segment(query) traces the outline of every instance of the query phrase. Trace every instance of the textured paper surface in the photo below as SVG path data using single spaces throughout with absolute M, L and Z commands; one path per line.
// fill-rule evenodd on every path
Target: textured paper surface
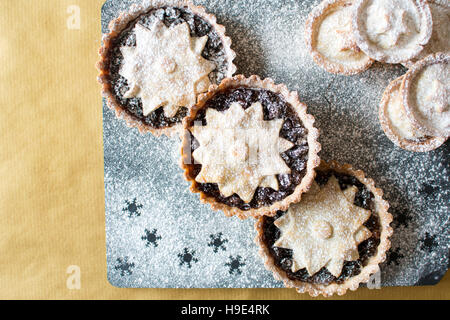
M 0 186 L 0 298 L 7 299 L 219 299 L 310 299 L 308 295 L 300 295 L 290 289 L 208 289 L 204 290 L 156 289 L 119 289 L 110 285 L 107 279 L 103 172 L 102 119 L 101 100 L 94 65 L 98 59 L 97 52 L 100 42 L 100 12 L 103 0 L 6 0 L 0 2 L 0 24 L 2 32 L 0 39 L 0 104 L 2 108 L 0 119 L 0 172 L 2 180 Z M 450 298 L 450 277 L 448 274 L 437 286 L 384 288 L 380 290 L 360 289 L 335 299 L 385 299 Z M 66 285 L 68 275 L 66 271 L 69 265 L 78 265 L 81 270 L 81 290 L 69 290 Z M 80 7 L 81 23 L 79 31 L 67 29 L 68 7 L 75 4 Z M 239 36 L 234 42 L 242 42 L 243 37 Z M 304 99 L 308 104 L 312 99 Z M 257 73 L 259 68 L 252 67 Z

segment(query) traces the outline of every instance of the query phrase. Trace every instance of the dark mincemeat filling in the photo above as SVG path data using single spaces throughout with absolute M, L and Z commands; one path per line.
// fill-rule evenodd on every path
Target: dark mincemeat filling
M 260 101 L 263 107 L 264 120 L 281 119 L 285 120 L 282 128 L 280 131 L 280 136 L 293 143 L 295 146 L 280 155 L 291 170 L 291 174 L 283 174 L 277 175 L 279 183 L 279 191 L 268 188 L 258 187 L 255 192 L 254 196 L 250 203 L 245 203 L 239 196 L 235 194 L 229 197 L 222 196 L 216 183 L 208 183 L 198 184 L 198 189 L 210 196 L 214 197 L 217 201 L 232 207 L 236 207 L 242 210 L 248 210 L 252 208 L 259 208 L 263 206 L 269 206 L 274 203 L 283 199 L 294 192 L 295 187 L 299 185 L 305 174 L 309 148 L 307 141 L 307 130 L 303 125 L 300 119 L 292 108 L 290 104 L 286 102 L 282 96 L 267 90 L 248 88 L 240 88 L 236 89 L 231 89 L 218 93 L 206 103 L 205 107 L 198 112 L 194 121 L 202 121 L 203 125 L 206 125 L 205 115 L 207 108 L 212 108 L 219 111 L 223 111 L 229 108 L 233 102 L 239 102 L 245 109 L 249 107 L 254 103 Z M 201 164 L 192 164 L 190 172 L 193 179 L 197 176 L 201 169 Z M 198 141 L 191 136 L 191 153 L 199 147 Z
M 209 74 L 210 81 L 217 84 L 225 77 L 228 67 L 228 63 L 222 41 L 217 33 L 211 25 L 207 22 L 187 9 L 181 8 L 168 7 L 166 8 L 154 9 L 135 20 L 123 31 L 122 31 L 113 44 L 109 59 L 110 79 L 112 90 L 117 100 L 126 110 L 131 115 L 152 127 L 157 128 L 170 127 L 177 123 L 181 122 L 187 113 L 187 108 L 182 107 L 174 117 L 170 118 L 164 116 L 163 107 L 159 108 L 147 116 L 143 115 L 141 98 L 135 98 L 126 99 L 123 96 L 129 89 L 127 81 L 124 77 L 120 76 L 119 71 L 123 61 L 123 57 L 120 50 L 121 46 L 136 46 L 135 34 L 132 32 L 137 22 L 146 27 L 150 28 L 156 19 L 163 21 L 167 27 L 185 22 L 188 23 L 192 37 L 201 37 L 207 35 L 208 40 L 202 54 L 205 59 L 215 62 L 217 68 Z
M 324 185 L 333 174 L 339 182 L 341 189 L 344 190 L 350 186 L 355 186 L 359 189 L 356 195 L 354 204 L 365 209 L 372 211 L 372 214 L 364 224 L 373 234 L 370 238 L 359 244 L 358 249 L 360 258 L 355 261 L 346 261 L 343 267 L 342 274 L 337 278 L 332 275 L 325 267 L 311 277 L 305 269 L 301 269 L 295 273 L 291 271 L 292 259 L 292 250 L 272 246 L 280 238 L 280 230 L 272 223 L 287 212 L 278 211 L 276 217 L 264 217 L 263 227 L 264 233 L 264 242 L 275 261 L 275 265 L 285 271 L 289 279 L 318 284 L 342 283 L 347 279 L 359 274 L 362 267 L 366 265 L 369 258 L 375 255 L 380 241 L 380 229 L 379 220 L 374 209 L 374 196 L 360 181 L 353 176 L 331 171 L 317 172 L 316 182 L 320 185 Z

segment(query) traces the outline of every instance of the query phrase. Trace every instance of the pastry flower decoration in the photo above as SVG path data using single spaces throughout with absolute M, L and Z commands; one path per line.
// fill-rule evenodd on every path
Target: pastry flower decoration
M 321 188 L 314 183 L 311 191 L 304 195 L 301 202 L 291 206 L 286 214 L 275 221 L 275 225 L 281 230 L 281 235 L 274 246 L 293 250 L 292 272 L 305 268 L 311 276 L 318 272 L 324 267 L 335 277 L 339 277 L 342 271 L 344 261 L 353 261 L 359 259 L 358 244 L 371 237 L 371 233 L 363 224 L 370 217 L 371 212 L 353 204 L 357 190 L 355 186 L 350 187 L 342 191 L 336 178 L 332 175 L 326 185 Z
M 201 146 L 192 153 L 195 161 L 202 164 L 202 168 L 195 181 L 202 183 L 217 183 L 219 189 L 223 196 L 227 197 L 236 194 L 246 203 L 250 202 L 258 186 L 267 187 L 278 190 L 277 174 L 287 174 L 291 171 L 279 154 L 293 147 L 292 143 L 280 137 L 279 133 L 284 121 L 280 119 L 264 121 L 263 110 L 260 102 L 253 103 L 246 111 L 239 103 L 235 102 L 226 111 L 220 112 L 208 107 L 206 114 L 207 126 L 195 126 L 190 130 Z
M 195 104 L 197 94 L 206 91 L 210 84 L 208 74 L 215 69 L 215 64 L 203 58 L 201 54 L 208 40 L 208 36 L 191 38 L 188 23 L 182 23 L 170 28 L 166 27 L 162 21 L 158 20 L 149 29 L 137 23 L 134 29 L 136 40 L 136 47 L 124 46 L 120 48 L 124 61 L 119 72 L 121 76 L 127 79 L 130 89 L 124 94 L 125 98 L 141 97 L 144 117 L 145 116 L 162 106 L 167 117 L 173 117 L 181 106 L 189 106 Z

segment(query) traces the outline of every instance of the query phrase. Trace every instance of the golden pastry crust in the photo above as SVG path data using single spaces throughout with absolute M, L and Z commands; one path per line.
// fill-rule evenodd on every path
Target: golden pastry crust
M 374 61 L 363 53 L 360 50 L 352 38 L 348 46 L 350 46 L 344 50 L 356 50 L 358 55 L 363 55 L 363 57 L 359 59 L 353 59 L 353 62 L 339 61 L 336 58 L 335 61 L 321 53 L 318 47 L 318 37 L 321 25 L 325 18 L 332 12 L 352 5 L 354 1 L 352 0 L 323 0 L 318 6 L 313 9 L 309 15 L 305 25 L 305 39 L 307 47 L 313 59 L 317 64 L 328 72 L 336 74 L 349 75 L 357 74 L 366 70 L 372 65 Z M 351 17 L 349 17 L 349 27 L 351 28 Z M 351 30 L 348 30 L 347 30 L 350 36 L 352 36 Z M 338 35 L 340 30 L 335 30 Z
M 432 20 L 430 8 L 426 0 L 388 0 L 376 2 L 372 0 L 356 0 L 352 24 L 355 39 L 359 47 L 370 57 L 375 60 L 387 63 L 401 63 L 410 60 L 419 54 L 431 38 L 432 30 Z M 372 28 L 382 28 L 383 30 L 376 31 L 380 36 L 386 32 L 391 32 L 394 38 L 388 37 L 389 41 L 393 41 L 389 47 L 390 48 L 382 47 L 386 44 L 379 44 L 371 40 L 371 38 L 368 33 L 368 23 L 367 7 L 372 3 L 379 4 L 382 8 L 386 4 L 388 12 L 383 12 L 377 11 L 381 18 L 385 17 L 385 21 L 381 21 L 378 17 L 374 18 L 370 26 Z M 415 8 L 418 15 L 415 28 L 413 28 L 406 24 L 407 19 L 401 19 L 399 24 L 398 18 L 409 11 L 404 9 L 403 6 L 411 8 Z M 399 44 L 402 34 L 408 34 L 418 27 L 417 35 L 408 40 L 413 43 L 404 44 Z M 400 11 L 396 13 L 388 11 L 393 9 Z M 370 31 L 375 32 L 375 30 Z
M 231 78 L 226 78 L 218 85 L 212 85 L 207 93 L 201 95 L 197 104 L 191 108 L 189 115 L 185 117 L 183 121 L 184 131 L 182 141 L 180 165 L 184 172 L 184 176 L 187 181 L 191 183 L 190 190 L 195 193 L 200 193 L 200 198 L 201 202 L 210 204 L 213 210 L 220 210 L 224 212 L 226 216 L 237 216 L 242 219 L 267 215 L 271 216 L 275 215 L 277 210 L 286 210 L 291 203 L 299 201 L 302 194 L 309 189 L 314 180 L 315 174 L 315 168 L 321 163 L 318 154 L 321 148 L 318 142 L 319 131 L 313 125 L 315 120 L 312 115 L 307 114 L 307 107 L 299 101 L 297 92 L 290 92 L 285 85 L 280 84 L 276 85 L 273 80 L 269 78 L 262 80 L 258 76 L 254 75 L 248 78 L 242 75 L 238 75 Z M 256 88 L 265 89 L 281 95 L 292 107 L 308 131 L 307 139 L 309 148 L 306 169 L 306 173 L 301 182 L 296 188 L 293 193 L 282 200 L 265 207 L 253 208 L 245 211 L 219 202 L 213 197 L 209 196 L 198 189 L 198 184 L 190 173 L 192 169 L 190 165 L 191 161 L 190 136 L 189 130 L 199 110 L 203 109 L 207 101 L 212 98 L 215 94 L 230 88 L 240 88 L 238 87 Z
M 433 67 L 433 65 L 445 65 L 448 69 L 448 64 L 450 61 L 450 54 L 446 53 L 436 53 L 430 55 L 414 64 L 404 76 L 401 86 L 401 92 L 406 113 L 410 121 L 421 131 L 429 135 L 439 137 L 448 138 L 449 134 L 448 126 L 445 128 L 438 128 L 431 123 L 429 123 L 434 121 L 425 121 L 419 114 L 416 98 L 415 89 L 417 87 L 416 80 L 421 73 L 429 67 Z M 444 109 L 442 117 L 448 118 L 450 111 Z M 448 83 L 448 77 L 443 81 Z M 445 86 L 444 82 L 444 90 L 446 90 Z M 417 94 L 417 96 L 423 96 L 418 94 Z M 428 87 L 423 89 L 429 89 Z
M 106 101 L 109 108 L 115 111 L 116 117 L 126 121 L 127 126 L 137 128 L 141 133 L 145 133 L 149 132 L 156 136 L 165 135 L 169 137 L 179 135 L 182 131 L 182 127 L 181 123 L 170 127 L 156 128 L 149 125 L 127 112 L 127 111 L 116 98 L 112 90 L 110 81 L 109 58 L 110 51 L 113 49 L 114 40 L 119 36 L 122 31 L 128 27 L 129 23 L 136 19 L 141 15 L 146 13 L 156 8 L 167 7 L 172 7 L 187 8 L 194 14 L 199 16 L 210 24 L 217 33 L 222 41 L 229 66 L 227 70 L 226 77 L 230 77 L 236 72 L 236 66 L 232 63 L 236 55 L 231 48 L 231 39 L 225 35 L 225 27 L 217 23 L 215 16 L 206 12 L 204 7 L 195 5 L 189 0 L 145 0 L 141 5 L 134 4 L 125 12 L 121 12 L 119 16 L 110 22 L 109 27 L 110 32 L 103 36 L 103 46 L 99 49 L 100 61 L 95 65 L 100 73 L 98 76 L 98 81 L 102 86 L 102 94 Z
M 419 152 L 427 152 L 435 149 L 441 146 L 447 139 L 440 137 L 428 137 L 424 140 L 425 139 L 419 139 L 415 140 L 402 137 L 396 132 L 390 119 L 388 115 L 388 105 L 392 96 L 395 91 L 400 91 L 401 84 L 403 79 L 403 75 L 391 82 L 385 90 L 379 106 L 379 120 L 382 128 L 387 137 L 395 144 L 401 148 L 408 151 Z
M 264 240 L 264 217 L 260 217 L 255 223 L 255 227 L 257 234 L 255 241 L 259 247 L 259 255 L 263 258 L 266 269 L 272 272 L 275 279 L 283 281 L 286 287 L 290 288 L 294 288 L 300 293 L 308 293 L 312 296 L 322 295 L 326 297 L 336 294 L 341 295 L 345 294 L 348 289 L 355 291 L 361 283 L 365 283 L 369 281 L 371 276 L 379 271 L 379 264 L 385 261 L 387 252 L 391 245 L 389 238 L 393 234 L 393 229 L 389 226 L 393 219 L 392 215 L 388 212 L 389 204 L 382 198 L 383 194 L 382 190 L 375 187 L 375 182 L 371 179 L 366 177 L 363 171 L 359 170 L 355 170 L 348 164 L 342 165 L 334 161 L 328 162 L 322 161 L 317 170 L 332 170 L 341 173 L 352 175 L 362 183 L 373 193 L 376 213 L 379 217 L 380 229 L 380 244 L 379 242 L 377 253 L 369 259 L 367 265 L 362 268 L 359 274 L 346 280 L 342 284 L 332 283 L 328 285 L 310 283 L 289 279 L 285 271 L 275 265 L 275 262 Z

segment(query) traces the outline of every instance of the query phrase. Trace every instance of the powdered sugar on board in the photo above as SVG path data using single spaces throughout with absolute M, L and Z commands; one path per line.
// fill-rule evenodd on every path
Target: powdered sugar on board
M 434 151 L 422 154 L 407 152 L 395 146 L 384 134 L 378 122 L 377 112 L 382 93 L 389 82 L 407 71 L 401 66 L 376 63 L 364 73 L 350 77 L 329 74 L 316 65 L 307 52 L 303 37 L 304 23 L 310 11 L 320 1 L 270 0 L 203 0 L 194 3 L 206 6 L 207 11 L 216 14 L 218 21 L 226 27 L 237 55 L 234 61 L 238 68 L 238 72 L 246 75 L 257 74 L 287 85 L 290 90 L 297 90 L 302 101 L 308 105 L 309 111 L 316 119 L 316 125 L 321 131 L 322 159 L 351 163 L 356 168 L 364 170 L 384 191 L 394 216 L 392 246 L 387 262 L 382 265 L 381 285 L 407 285 L 435 283 L 447 271 L 450 239 L 449 228 L 450 181 L 449 176 L 450 151 L 449 143 Z M 208 206 L 200 204 L 198 196 L 191 194 L 179 168 L 179 142 L 162 137 L 144 136 L 115 119 L 113 112 L 104 107 L 105 190 L 108 278 L 112 284 L 121 287 L 283 287 L 264 268 L 253 240 L 255 233 L 252 220 L 241 221 L 210 210 Z M 102 12 L 103 32 L 107 31 L 107 24 L 119 11 L 127 8 L 133 1 L 110 0 L 106 2 Z

